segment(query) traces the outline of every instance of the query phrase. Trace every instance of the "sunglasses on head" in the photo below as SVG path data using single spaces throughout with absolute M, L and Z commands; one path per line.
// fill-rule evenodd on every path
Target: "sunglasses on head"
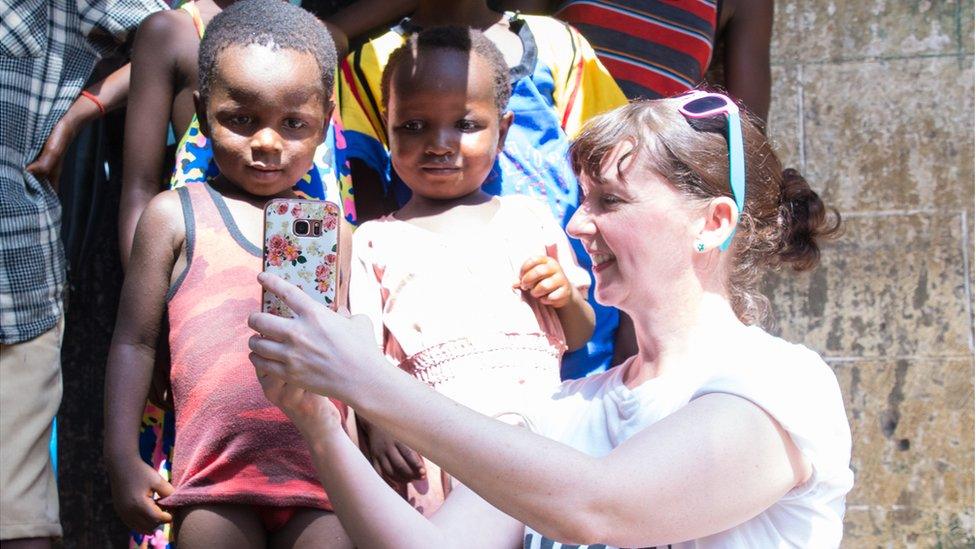
M 678 107 L 679 112 L 688 119 L 709 119 L 720 115 L 726 118 L 726 136 L 728 144 L 729 160 L 729 183 L 732 194 L 740 213 L 743 211 L 745 194 L 745 161 L 743 147 L 742 128 L 739 110 L 736 104 L 725 95 L 695 90 L 678 97 L 684 101 Z M 726 250 L 731 244 L 735 232 L 735 228 L 729 236 L 720 246 L 720 250 Z

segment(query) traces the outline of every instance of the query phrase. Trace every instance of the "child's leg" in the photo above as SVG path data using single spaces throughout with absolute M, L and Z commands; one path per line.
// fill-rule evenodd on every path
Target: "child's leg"
M 351 549 L 353 545 L 335 514 L 323 510 L 308 508 L 302 508 L 279 530 L 270 536 L 269 548 L 274 549 L 309 548 L 324 549 Z
M 184 507 L 178 511 L 176 523 L 176 544 L 181 549 L 190 549 L 203 548 L 212 549 L 225 548 L 229 549 L 246 548 L 263 549 L 266 544 L 266 536 L 264 528 L 258 516 L 250 506 L 230 504 L 216 504 Z

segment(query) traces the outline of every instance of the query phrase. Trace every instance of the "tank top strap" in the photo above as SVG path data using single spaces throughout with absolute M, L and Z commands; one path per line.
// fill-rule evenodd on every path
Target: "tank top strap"
M 194 0 L 190 0 L 181 5 L 180 8 L 189 14 L 193 21 L 194 26 L 197 31 L 199 38 L 203 38 L 205 27 L 206 26 L 203 20 L 199 10 Z
M 235 246 L 241 248 L 249 255 L 256 257 L 262 257 L 261 248 L 245 237 L 230 211 L 224 198 L 208 183 L 199 183 L 183 187 L 189 195 L 193 207 L 195 228 L 197 243 L 211 249 L 224 249 L 228 246 Z M 211 242 L 200 242 L 205 239 Z

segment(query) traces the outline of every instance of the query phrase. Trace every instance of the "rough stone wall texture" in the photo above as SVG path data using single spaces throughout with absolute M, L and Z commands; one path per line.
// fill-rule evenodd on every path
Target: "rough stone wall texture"
M 779 334 L 820 351 L 838 375 L 853 432 L 856 485 L 848 500 L 844 547 L 973 547 L 973 400 L 973 274 L 974 138 L 973 3 L 969 1 L 851 0 L 782 0 L 777 2 L 773 46 L 773 97 L 769 130 L 787 164 L 799 168 L 817 191 L 843 215 L 846 233 L 824 249 L 822 267 L 809 274 L 780 273 L 767 282 Z

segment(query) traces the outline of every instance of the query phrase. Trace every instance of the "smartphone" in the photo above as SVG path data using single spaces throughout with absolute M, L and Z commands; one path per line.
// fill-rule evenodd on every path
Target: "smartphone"
M 335 311 L 339 261 L 338 248 L 341 215 L 339 206 L 333 202 L 292 198 L 282 199 L 272 199 L 265 207 L 263 270 L 276 275 L 300 288 L 315 300 Z M 262 300 L 262 310 L 279 316 L 292 317 L 292 311 L 274 295 L 265 291 Z

